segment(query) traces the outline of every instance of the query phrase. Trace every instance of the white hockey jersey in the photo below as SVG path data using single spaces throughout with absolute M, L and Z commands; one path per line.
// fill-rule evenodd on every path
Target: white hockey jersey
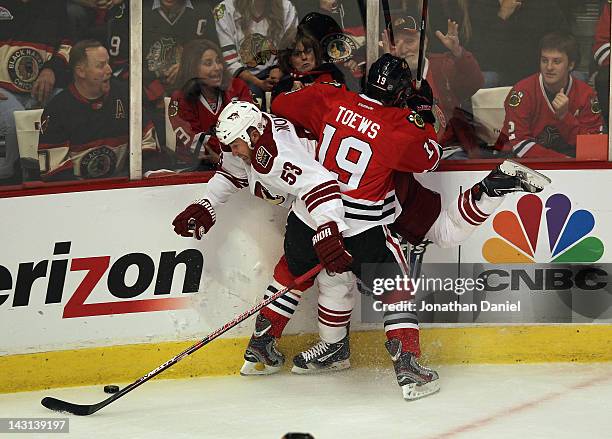
M 221 166 L 208 183 L 205 196 L 214 207 L 225 203 L 230 195 L 247 186 L 251 194 L 277 205 L 289 208 L 306 224 L 315 231 L 319 226 L 331 221 L 336 222 L 341 233 L 349 228 L 344 219 L 344 209 L 338 184 L 334 176 L 314 159 L 315 141 L 298 135 L 293 125 L 285 119 L 264 113 L 266 124 L 264 132 L 259 141 L 254 146 L 252 161 L 249 166 L 240 158 L 233 156 L 231 152 L 222 151 Z
M 282 0 L 283 14 L 282 35 L 271 35 L 269 29 L 269 22 L 266 17 L 249 23 L 247 35 L 243 32 L 242 17 L 235 7 L 235 0 L 224 0 L 215 7 L 213 12 L 216 22 L 216 27 L 219 40 L 224 59 L 230 73 L 235 76 L 239 74 L 241 69 L 247 68 L 252 73 L 256 75 L 277 62 L 277 54 L 282 41 L 290 40 L 297 28 L 298 20 L 295 8 L 289 0 Z

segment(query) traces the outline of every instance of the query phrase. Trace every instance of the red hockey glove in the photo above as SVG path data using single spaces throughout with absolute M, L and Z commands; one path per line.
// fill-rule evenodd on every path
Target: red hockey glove
M 316 234 L 312 237 L 313 246 L 318 257 L 325 269 L 332 273 L 342 273 L 350 270 L 350 266 L 353 260 L 352 256 L 345 249 L 342 236 L 338 230 L 338 225 L 334 222 L 328 222 L 318 227 Z
M 190 205 L 173 220 L 174 232 L 182 236 L 187 237 L 193 236 L 199 240 L 214 225 L 216 218 L 215 212 L 210 202 L 206 199 L 196 201 Z

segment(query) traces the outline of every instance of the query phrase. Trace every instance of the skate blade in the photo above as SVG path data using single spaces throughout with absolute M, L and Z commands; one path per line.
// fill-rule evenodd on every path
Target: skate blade
M 240 375 L 244 376 L 263 375 L 270 375 L 279 372 L 283 366 L 271 366 L 260 363 L 255 362 L 245 361 L 240 371 Z
M 438 380 L 436 380 L 428 383 L 422 384 L 413 383 L 402 386 L 403 396 L 405 400 L 414 400 L 422 398 L 430 395 L 439 391 L 440 389 Z
M 292 373 L 304 375 L 312 374 L 316 374 L 344 370 L 350 368 L 350 362 L 347 358 L 347 360 L 338 361 L 329 366 L 322 368 L 314 368 L 316 367 L 305 369 L 294 365 L 291 371 Z
M 543 174 L 511 160 L 505 160 L 500 166 L 500 170 L 505 174 L 513 177 L 518 175 L 530 185 L 542 190 L 546 186 L 551 183 L 551 179 Z

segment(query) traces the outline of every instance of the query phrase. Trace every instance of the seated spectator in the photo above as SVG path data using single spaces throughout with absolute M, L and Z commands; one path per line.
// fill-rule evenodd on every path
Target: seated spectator
M 219 115 L 224 107 L 234 98 L 243 101 L 253 102 L 251 93 L 246 83 L 239 78 L 231 78 L 224 66 L 220 48 L 215 44 L 207 40 L 194 40 L 185 45 L 181 67 L 177 76 L 177 84 L 182 84 L 181 89 L 173 93 L 168 112 L 170 121 L 176 134 L 176 149 L 179 159 L 190 165 L 199 163 L 201 169 L 212 169 L 216 164 L 222 148 L 216 137 L 211 135 Z
M 595 86 L 599 100 L 602 104 L 602 114 L 606 128 L 609 126 L 609 92 L 610 70 L 610 52 L 611 48 L 610 41 L 610 24 L 611 18 L 610 7 L 610 3 L 605 3 L 599 20 L 596 27 L 595 40 L 593 47 L 593 53 L 594 59 L 597 69 L 597 73 L 595 81 Z
M 299 29 L 294 45 L 282 51 L 279 58 L 280 70 L 284 73 L 279 82 L 275 87 L 272 93 L 272 98 L 281 93 L 300 89 L 306 84 L 316 82 L 335 81 L 340 83 L 344 83 L 344 76 L 340 70 L 332 63 L 323 63 L 322 60 L 321 48 L 318 41 L 313 37 Z
M 143 61 L 143 106 L 153 119 L 161 144 L 165 143 L 164 97 L 170 96 L 176 88 L 175 81 L 179 69 L 183 47 L 187 42 L 195 39 L 204 38 L 214 42 L 218 41 L 212 13 L 212 3 L 206 0 L 144 0 L 142 17 L 143 29 L 142 43 Z M 112 18 L 109 23 L 109 39 L 107 43 L 111 57 L 114 76 L 127 79 L 129 70 L 129 41 L 130 37 L 129 16 L 129 2 L 125 1 L 111 9 Z
M 41 107 L 60 87 L 64 87 L 69 79 L 67 64 L 70 45 L 65 28 L 66 19 L 66 0 L 31 1 L 23 0 L 7 0 L 0 3 L 0 167 L 0 185 L 21 183 L 18 146 L 13 112 Z
M 504 127 L 495 148 L 510 152 L 517 157 L 549 159 L 575 157 L 577 134 L 601 134 L 603 123 L 600 106 L 595 92 L 588 84 L 573 77 L 571 73 L 577 62 L 579 54 L 576 39 L 569 34 L 554 32 L 543 37 L 540 43 L 540 71 L 520 81 L 514 85 L 505 102 L 505 115 Z
M 342 29 L 332 16 L 326 13 L 310 12 L 301 19 L 298 28 L 316 39 L 321 47 L 322 57 L 322 62 L 335 64 L 341 71 L 347 81 L 347 88 L 357 90 L 361 88 L 360 82 L 364 72 L 365 66 L 365 26 L 350 29 Z
M 108 51 L 98 41 L 86 40 L 78 43 L 70 51 L 70 66 L 73 73 L 73 83 L 51 100 L 44 110 L 41 120 L 41 131 L 38 149 L 47 165 L 41 171 L 41 176 L 45 181 L 99 178 L 127 175 L 127 166 L 129 154 L 129 89 L 124 82 L 112 83 Z M 154 161 L 158 156 L 158 149 L 152 123 L 143 116 L 143 138 L 142 142 L 143 162 L 146 166 L 148 159 Z
M 294 40 L 297 28 L 297 16 L 295 8 L 289 0 L 224 0 L 215 7 L 214 12 L 219 41 L 223 51 L 224 59 L 231 75 L 241 78 L 248 84 L 256 99 L 265 102 L 265 92 L 271 91 L 276 83 L 277 72 L 271 75 L 271 71 L 276 68 L 277 60 L 277 50 Z
M 436 32 L 436 37 L 447 49 L 447 53 L 428 54 L 428 36 L 425 37 L 423 76 L 432 88 L 434 99 L 434 114 L 436 118 L 436 129 L 440 143 L 445 147 L 453 143 L 461 143 L 468 149 L 474 142 L 465 138 L 472 137 L 465 130 L 471 130 L 471 126 L 456 119 L 462 114 L 455 111 L 461 106 L 462 102 L 468 99 L 482 87 L 484 79 L 478 63 L 472 54 L 461 46 L 458 34 L 458 24 L 448 19 L 446 33 Z M 415 78 L 417 73 L 419 52 L 420 31 L 418 26 L 419 20 L 412 16 L 396 17 L 393 22 L 395 45 L 391 46 L 389 40 L 388 31 L 383 32 L 383 50 L 406 60 Z

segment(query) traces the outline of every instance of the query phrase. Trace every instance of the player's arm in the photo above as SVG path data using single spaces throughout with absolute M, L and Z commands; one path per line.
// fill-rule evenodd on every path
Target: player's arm
M 248 177 L 244 169 L 239 162 L 240 159 L 227 152 L 223 152 L 220 158 L 221 162 L 219 168 L 207 184 L 205 192 L 202 198 L 194 201 L 175 217 L 172 223 L 175 233 L 185 237 L 189 237 L 193 236 L 197 239 L 199 239 L 212 228 L 216 221 L 216 216 L 215 207 L 225 203 L 231 195 L 248 185 Z
M 332 174 L 307 154 L 297 137 L 293 143 L 284 145 L 276 145 L 275 151 L 261 151 L 255 150 L 255 158 L 252 163 L 253 167 L 260 175 L 263 181 L 282 192 L 290 193 L 300 199 L 304 204 L 310 216 L 317 227 L 330 222 L 336 223 L 340 232 L 349 228 L 344 221 L 344 208 L 341 198 L 339 185 Z M 262 156 L 268 153 L 270 158 Z
M 253 167 L 265 183 L 284 192 L 292 194 L 299 198 L 294 208 L 296 212 L 300 209 L 307 211 L 316 227 L 316 232 L 312 239 L 314 249 L 323 266 L 330 272 L 336 272 L 340 273 L 349 270 L 352 262 L 352 256 L 345 250 L 342 232 L 349 228 L 344 221 L 344 209 L 340 193 L 339 185 L 330 172 L 308 155 L 305 150 L 298 145 L 299 140 L 295 139 L 294 144 L 278 145 L 273 152 L 266 150 L 270 156 L 264 158 L 261 151 L 255 150 L 255 159 L 252 163 Z
M 400 123 L 394 126 L 393 132 L 386 133 L 384 140 L 388 147 L 380 150 L 383 159 L 393 169 L 404 172 L 408 172 L 421 173 L 435 170 L 439 164 L 442 156 L 442 149 L 436 140 L 436 134 L 433 125 L 429 123 L 425 123 L 417 113 L 413 111 Z
M 327 107 L 325 104 L 328 96 L 340 89 L 341 85 L 336 83 L 317 83 L 304 87 L 298 90 L 281 93 L 272 101 L 272 113 L 285 118 L 294 124 L 302 127 L 313 133 L 316 137 L 320 137 L 323 126 L 322 120 Z

